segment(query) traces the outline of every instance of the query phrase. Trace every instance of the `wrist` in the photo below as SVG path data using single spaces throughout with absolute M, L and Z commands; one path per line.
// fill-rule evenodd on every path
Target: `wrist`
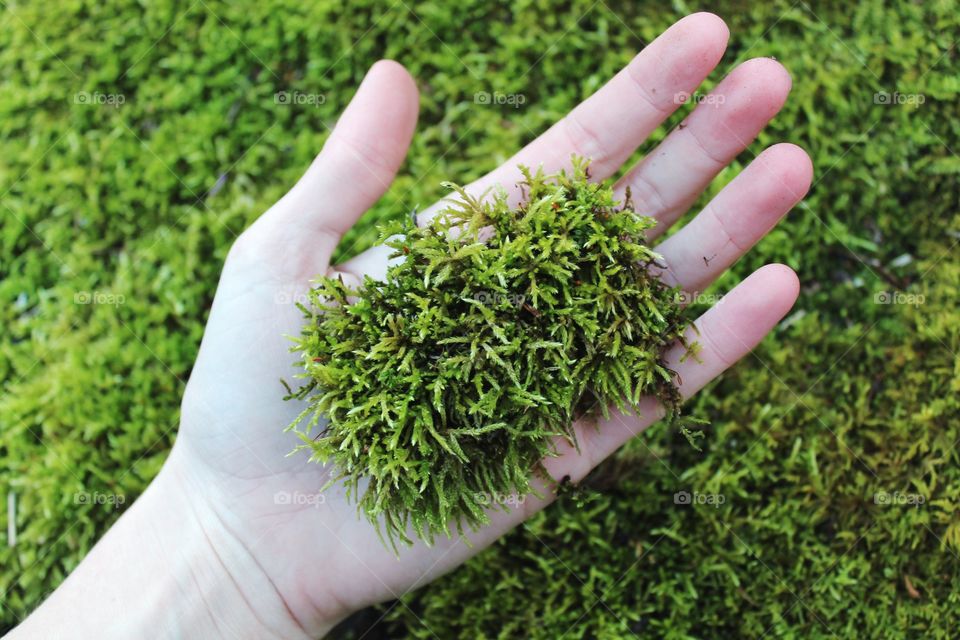
M 286 607 L 267 575 L 240 543 L 223 528 L 188 474 L 183 470 L 175 451 L 154 481 L 45 603 L 8 637 L 12 638 L 56 637 L 273 638 L 310 638 Z
M 210 502 L 213 496 L 204 488 L 208 483 L 190 473 L 180 449 L 175 448 L 156 481 L 156 490 L 145 525 L 158 531 L 156 537 L 158 550 L 169 558 L 166 589 L 155 600 L 154 606 L 171 610 L 166 623 L 175 630 L 174 636 L 187 638 L 198 637 L 301 639 L 310 637 L 291 614 L 272 581 L 250 552 L 225 526 Z

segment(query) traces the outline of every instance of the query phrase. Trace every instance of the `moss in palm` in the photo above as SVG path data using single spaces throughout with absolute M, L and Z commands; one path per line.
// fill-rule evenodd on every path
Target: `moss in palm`
M 301 354 L 307 382 L 292 395 L 310 402 L 296 424 L 313 461 L 333 462 L 362 511 L 393 539 L 409 541 L 408 531 L 430 542 L 436 534 L 486 524 L 489 497 L 532 493 L 532 473 L 542 473 L 541 460 L 554 453 L 558 437 L 577 443 L 572 423 L 586 414 L 629 409 L 644 395 L 656 395 L 675 416 L 680 398 L 662 353 L 680 339 L 688 325 L 674 289 L 667 287 L 651 271 L 659 258 L 644 241 L 653 220 L 616 201 L 611 186 L 589 182 L 587 162 L 575 159 L 573 172 L 547 176 L 524 169 L 524 203 L 513 209 L 504 194 L 476 199 L 457 186 L 448 207 L 422 228 L 409 222 L 383 230 L 386 241 L 400 259 L 380 282 L 369 278 L 355 291 L 338 279 L 321 278 L 311 294 L 306 326 L 295 347 Z

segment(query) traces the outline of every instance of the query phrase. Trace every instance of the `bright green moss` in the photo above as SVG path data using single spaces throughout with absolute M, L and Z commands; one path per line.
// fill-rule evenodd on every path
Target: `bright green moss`
M 409 222 L 387 228 L 383 234 L 399 263 L 389 268 L 384 283 L 368 278 L 354 291 L 339 279 L 323 278 L 311 293 L 307 324 L 297 344 L 309 381 L 294 397 L 311 399 L 301 436 L 314 461 L 333 462 L 370 521 L 384 524 L 388 537 L 406 540 L 407 527 L 426 540 L 464 524 L 473 529 L 489 522 L 485 509 L 492 496 L 531 493 L 531 473 L 562 437 L 576 444 L 573 421 L 587 413 L 608 413 L 608 403 L 625 412 L 645 395 L 656 395 L 673 415 L 680 406 L 674 376 L 661 357 L 665 349 L 681 339 L 688 324 L 681 308 L 679 291 L 662 283 L 651 268 L 660 257 L 645 244 L 646 232 L 656 221 L 635 212 L 628 198 L 623 205 L 614 200 L 612 185 L 589 182 L 586 162 L 575 159 L 573 172 L 549 176 L 524 170 L 524 202 L 512 209 L 504 191 L 489 199 L 475 198 L 452 184 L 456 197 L 422 229 Z

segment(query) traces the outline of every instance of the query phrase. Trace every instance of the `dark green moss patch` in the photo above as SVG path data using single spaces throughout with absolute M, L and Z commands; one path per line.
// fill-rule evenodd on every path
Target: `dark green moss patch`
M 589 182 L 586 162 L 575 159 L 573 172 L 548 176 L 524 170 L 524 203 L 512 209 L 503 193 L 487 199 L 475 199 L 457 186 L 450 205 L 424 227 L 387 228 L 384 235 L 399 261 L 381 282 L 368 278 L 354 291 L 339 279 L 321 278 L 311 295 L 306 326 L 296 348 L 301 352 L 308 382 L 293 395 L 311 402 L 297 423 L 312 460 L 334 463 L 368 519 L 384 527 L 389 537 L 407 541 L 408 526 L 421 538 L 487 523 L 489 496 L 531 493 L 531 473 L 553 452 L 558 436 L 576 443 L 573 422 L 585 413 L 607 413 L 609 404 L 625 411 L 646 395 L 656 395 L 674 415 L 680 402 L 672 371 L 661 361 L 664 349 L 680 340 L 687 326 L 677 291 L 663 284 L 649 269 L 659 258 L 645 243 L 645 233 L 655 222 L 615 200 L 611 186 Z

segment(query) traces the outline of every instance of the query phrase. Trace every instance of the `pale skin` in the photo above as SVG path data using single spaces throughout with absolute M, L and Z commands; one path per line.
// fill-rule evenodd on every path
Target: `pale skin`
M 353 282 L 364 273 L 379 277 L 386 271 L 386 251 L 377 247 L 332 268 L 329 261 L 342 235 L 384 193 L 404 158 L 417 121 L 418 97 L 415 82 L 399 63 L 383 60 L 372 67 L 323 148 L 298 184 L 239 237 L 226 260 L 200 350 L 183 398 L 181 424 L 176 443 L 161 473 L 60 587 L 9 638 L 72 637 L 319 638 L 354 610 L 402 595 L 451 570 L 550 502 L 549 496 L 492 514 L 492 525 L 470 535 L 472 547 L 456 537 L 400 549 L 399 558 L 379 541 L 373 528 L 336 487 L 315 498 L 331 470 L 306 462 L 306 455 L 288 456 L 296 438 L 282 430 L 303 407 L 283 400 L 278 380 L 292 373 L 288 336 L 297 334 L 303 317 L 295 305 L 277 302 L 303 293 L 317 274 L 339 272 Z M 720 18 L 703 12 L 680 20 L 646 48 L 600 90 L 496 170 L 468 187 L 475 194 L 497 184 L 519 201 L 517 164 L 542 165 L 548 171 L 565 167 L 573 153 L 592 158 L 592 178 L 609 178 L 679 104 L 677 93 L 693 93 L 722 58 L 729 32 Z M 615 186 L 621 196 L 629 185 L 637 208 L 660 221 L 651 241 L 672 225 L 693 203 L 718 172 L 739 154 L 783 105 L 792 84 L 786 70 L 772 59 L 754 59 L 737 66 L 713 92 L 722 99 L 705 100 Z M 691 293 L 703 290 L 779 221 L 807 193 L 813 169 L 805 151 L 787 143 L 764 150 L 688 224 L 657 247 L 667 267 L 661 277 Z M 750 351 L 792 307 L 800 288 L 795 274 L 785 265 L 767 265 L 752 274 L 697 320 L 700 362 L 685 358 L 679 346 L 667 354 L 687 398 Z M 577 425 L 581 451 L 562 444 L 546 465 L 552 477 L 578 479 L 661 416 L 656 402 L 647 399 L 629 416 L 617 414 L 597 425 Z

